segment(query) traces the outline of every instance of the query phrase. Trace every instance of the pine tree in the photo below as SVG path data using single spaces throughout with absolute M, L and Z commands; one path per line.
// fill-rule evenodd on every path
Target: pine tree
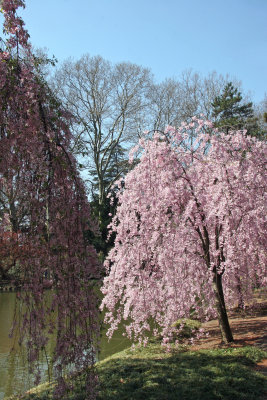
M 240 91 L 230 82 L 224 87 L 223 93 L 215 98 L 212 104 L 213 112 L 212 114 L 215 119 L 215 126 L 219 128 L 223 131 L 228 134 L 230 130 L 235 130 L 246 129 L 248 135 L 255 136 L 261 136 L 259 125 L 257 119 L 254 114 L 253 103 L 251 102 L 246 103 L 242 102 L 243 98 Z

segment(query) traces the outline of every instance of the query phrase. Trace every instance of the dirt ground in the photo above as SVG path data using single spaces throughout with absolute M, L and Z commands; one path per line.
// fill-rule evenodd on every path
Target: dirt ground
M 202 326 L 209 335 L 201 339 L 194 344 L 191 348 L 195 350 L 212 348 L 221 347 L 238 347 L 250 345 L 256 345 L 267 351 L 267 315 L 262 316 L 250 317 L 242 318 L 244 317 L 230 317 L 230 326 L 231 326 L 234 338 L 234 342 L 229 344 L 225 344 L 221 343 L 221 337 L 219 328 L 218 321 L 214 320 L 207 322 Z
M 209 336 L 204 337 L 190 346 L 192 350 L 196 350 L 214 348 L 239 347 L 246 346 L 258 346 L 267 352 L 267 288 L 255 294 L 255 298 L 256 302 L 256 306 L 249 306 L 242 312 L 235 310 L 229 312 L 229 319 L 234 338 L 234 342 L 229 344 L 223 344 L 221 341 L 221 337 L 218 322 L 217 320 L 208 321 L 202 325 L 208 335 Z M 258 363 L 255 369 L 267 376 L 267 358 Z M 267 393 L 263 400 L 267 399 Z

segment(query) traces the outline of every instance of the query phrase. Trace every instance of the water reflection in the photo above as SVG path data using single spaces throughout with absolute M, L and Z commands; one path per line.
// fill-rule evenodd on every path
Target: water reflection
M 17 338 L 9 339 L 9 334 L 12 324 L 15 307 L 16 294 L 11 292 L 4 292 L 0 294 L 0 400 L 2 400 L 9 396 L 27 391 L 34 386 L 34 378 L 29 373 L 27 363 L 27 358 L 25 348 L 18 346 Z M 124 337 L 122 335 L 121 331 L 117 331 L 111 341 L 109 343 L 104 330 L 101 336 L 99 359 L 103 359 L 114 353 L 122 350 L 131 345 L 130 341 Z M 48 380 L 47 362 L 44 356 L 40 361 L 40 365 L 42 373 L 42 381 Z M 54 338 L 52 337 L 48 344 L 48 360 L 50 360 L 53 349 Z M 11 351 L 13 347 L 17 351 Z

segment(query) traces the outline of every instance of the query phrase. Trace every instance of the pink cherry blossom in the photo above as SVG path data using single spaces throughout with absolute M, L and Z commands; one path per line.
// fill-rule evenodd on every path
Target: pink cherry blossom
M 87 380 L 91 382 L 93 376 L 88 368 L 94 363 L 99 331 L 97 301 L 94 289 L 94 280 L 99 278 L 99 267 L 96 252 L 86 240 L 84 234 L 86 230 L 97 231 L 96 227 L 90 216 L 90 209 L 83 183 L 78 173 L 75 160 L 70 151 L 72 137 L 68 127 L 71 122 L 71 116 L 60 107 L 42 78 L 35 69 L 27 32 L 22 21 L 16 14 L 18 6 L 24 6 L 23 0 L 2 0 L 1 4 L 5 18 L 4 29 L 7 36 L 7 49 L 0 54 L 0 142 L 0 183 L 3 214 L 0 219 L 0 246 L 1 262 L 10 263 L 18 269 L 18 276 L 22 289 L 17 307 L 14 329 L 18 329 L 19 342 L 27 344 L 29 361 L 37 376 L 37 382 L 40 377 L 38 363 L 40 355 L 47 344 L 49 335 L 54 332 L 57 338 L 53 355 L 54 367 L 54 375 L 61 384 L 58 394 L 65 384 L 64 369 L 71 365 L 76 371 L 84 368 L 88 373 Z M 47 301 L 46 290 L 52 286 L 51 299 Z M 14 45 L 16 50 L 9 50 Z M 20 54 L 26 54 L 25 59 Z
M 155 327 L 160 330 L 165 341 L 173 335 L 173 324 L 177 319 L 185 317 L 197 317 L 203 320 L 218 315 L 223 340 L 232 341 L 231 330 L 224 326 L 228 322 L 226 308 L 244 304 L 251 299 L 254 288 L 264 284 L 266 273 L 266 246 L 267 182 L 266 165 L 267 143 L 245 135 L 241 130 L 228 135 L 214 131 L 211 122 L 194 118 L 189 125 L 183 124 L 177 129 L 167 127 L 165 140 L 157 134 L 142 143 L 142 155 L 139 164 L 127 174 L 123 188 L 118 194 L 118 209 L 110 228 L 116 233 L 115 246 L 110 252 L 106 261 L 107 274 L 102 289 L 104 297 L 101 307 L 107 311 L 105 321 L 111 325 L 108 332 L 110 337 L 121 322 L 125 325 L 127 335 L 136 340 L 145 338 Z M 191 145 L 187 129 L 194 130 L 195 138 Z

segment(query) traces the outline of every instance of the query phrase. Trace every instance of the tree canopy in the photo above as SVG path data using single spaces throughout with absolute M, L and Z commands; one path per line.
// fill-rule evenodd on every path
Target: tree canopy
M 154 321 L 155 333 L 160 331 L 166 344 L 174 333 L 173 323 L 180 318 L 194 315 L 203 319 L 218 315 L 223 341 L 233 340 L 227 317 L 226 307 L 242 300 L 250 298 L 254 287 L 266 280 L 266 190 L 267 186 L 266 163 L 267 147 L 265 143 L 237 131 L 227 134 L 218 132 L 210 122 L 194 118 L 189 124 L 184 124 L 178 129 L 168 126 L 164 133 L 156 132 L 151 139 L 142 139 L 139 144 L 143 151 L 140 163 L 125 177 L 124 184 L 117 198 L 118 204 L 117 213 L 112 222 L 112 231 L 116 233 L 115 247 L 110 251 L 105 264 L 110 274 L 104 279 L 102 308 L 107 308 L 106 320 L 110 325 L 110 336 L 121 322 L 125 323 L 127 334 L 132 338 L 144 338 L 153 327 L 150 323 Z M 194 142 L 188 139 L 194 137 Z
M 63 110 L 55 99 L 45 82 L 35 69 L 35 61 L 23 22 L 17 15 L 18 6 L 25 6 L 22 0 L 2 0 L 1 5 L 5 20 L 4 28 L 7 38 L 4 51 L 0 52 L 0 201 L 1 205 L 0 210 L 1 255 L 3 255 L 3 242 L 5 259 L 1 259 L 1 273 L 11 257 L 15 258 L 9 272 L 23 287 L 17 305 L 24 304 L 23 312 L 15 321 L 14 329 L 18 329 L 20 344 L 25 343 L 28 349 L 28 360 L 35 368 L 37 384 L 40 378 L 40 371 L 38 363 L 40 353 L 45 349 L 50 333 L 56 332 L 56 340 L 53 363 L 54 367 L 53 376 L 58 379 L 58 390 L 64 389 L 66 382 L 64 378 L 64 367 L 71 365 L 76 371 L 94 364 L 98 330 L 97 301 L 92 286 L 92 279 L 99 277 L 99 268 L 95 250 L 85 239 L 84 233 L 86 229 L 96 230 L 90 216 L 90 209 L 83 183 L 77 171 L 76 162 L 70 151 L 71 133 L 68 127 L 70 123 L 70 115 Z M 51 302 L 45 301 L 45 288 L 53 286 Z M 91 370 L 87 368 L 89 380 Z
M 255 115 L 254 116 L 253 102 L 244 102 L 241 93 L 238 88 L 234 86 L 232 82 L 228 82 L 225 86 L 222 93 L 218 96 L 215 97 L 211 105 L 213 113 L 212 114 L 215 119 L 215 126 L 227 133 L 231 130 L 246 129 L 247 134 L 255 136 L 261 136 L 261 130 L 259 124 Z

